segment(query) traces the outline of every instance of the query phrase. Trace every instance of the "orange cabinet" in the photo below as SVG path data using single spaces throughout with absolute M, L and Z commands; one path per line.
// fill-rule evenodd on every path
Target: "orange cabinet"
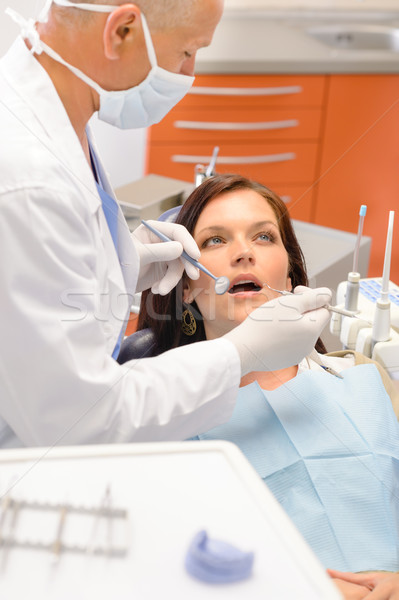
M 326 119 L 318 181 L 315 189 L 317 199 L 313 221 L 320 224 L 353 232 L 357 231 L 360 204 L 366 204 L 368 208 L 364 226 L 364 234 L 372 237 L 372 241 L 369 276 L 377 276 L 382 274 L 384 252 L 389 210 L 397 210 L 394 232 L 391 280 L 399 283 L 399 75 L 331 75 L 329 79 L 326 110 Z
M 208 164 L 215 145 L 220 147 L 217 172 L 238 172 L 258 180 L 278 192 L 286 201 L 292 217 L 298 219 L 357 233 L 359 206 L 367 203 L 368 209 L 363 233 L 372 237 L 369 276 L 381 275 L 389 210 L 399 209 L 399 75 L 202 75 L 197 77 L 194 88 L 163 121 L 150 129 L 148 151 L 147 171 L 194 182 L 194 168 L 197 163 Z M 399 213 L 395 223 L 391 279 L 399 283 Z
M 293 218 L 309 221 L 315 209 L 313 184 L 317 177 L 326 80 L 324 76 L 203 75 L 197 77 L 195 85 L 191 91 L 163 121 L 150 129 L 148 151 L 147 172 L 193 181 L 195 164 L 209 164 L 214 146 L 220 147 L 216 171 L 240 173 L 260 181 L 284 196 Z

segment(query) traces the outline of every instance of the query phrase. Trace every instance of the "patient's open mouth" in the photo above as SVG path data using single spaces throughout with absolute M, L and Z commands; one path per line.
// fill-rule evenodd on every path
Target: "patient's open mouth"
M 228 291 L 229 294 L 236 294 L 246 292 L 257 292 L 261 290 L 262 288 L 254 282 L 249 280 L 247 281 L 241 281 L 231 287 Z

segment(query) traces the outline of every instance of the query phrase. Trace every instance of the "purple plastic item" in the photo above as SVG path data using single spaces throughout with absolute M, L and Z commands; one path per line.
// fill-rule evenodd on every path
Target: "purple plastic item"
M 251 575 L 254 559 L 254 552 L 243 552 L 228 543 L 221 541 L 209 539 L 206 531 L 201 531 L 195 535 L 186 554 L 185 565 L 186 569 L 190 575 L 206 583 L 214 583 L 219 584 L 237 582 L 247 578 Z

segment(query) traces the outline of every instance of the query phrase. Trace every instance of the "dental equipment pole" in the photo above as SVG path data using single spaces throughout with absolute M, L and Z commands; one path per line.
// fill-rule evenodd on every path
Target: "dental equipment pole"
M 354 251 L 352 272 L 349 272 L 347 282 L 345 297 L 345 309 L 351 311 L 356 312 L 358 309 L 358 300 L 359 288 L 360 274 L 358 271 L 358 263 L 360 246 L 363 228 L 364 220 L 367 210 L 367 205 L 361 205 L 359 213 L 359 221 L 357 237 Z
M 212 157 L 208 166 L 205 172 L 205 177 L 211 177 L 214 173 L 214 171 L 218 154 L 219 150 L 219 146 L 215 146 L 213 152 Z
M 392 248 L 393 229 L 394 219 L 394 211 L 390 211 L 389 216 L 388 228 L 385 253 L 381 291 L 381 297 L 377 300 L 376 304 L 372 334 L 372 345 L 378 342 L 384 342 L 390 340 L 390 323 L 391 325 L 390 313 L 391 303 L 389 299 L 389 284 L 390 268 Z
M 209 276 L 215 280 L 215 290 L 216 294 L 221 295 L 225 293 L 228 289 L 230 284 L 229 280 L 226 276 L 217 277 L 214 275 L 205 267 L 198 261 L 192 258 L 187 252 L 183 250 L 181 257 L 182 257 L 199 269 Z M 164 234 L 159 231 L 154 227 L 144 220 L 141 220 L 142 224 L 144 225 L 164 242 L 174 241 Z
M 202 184 L 204 180 L 215 175 L 215 166 L 217 158 L 219 151 L 219 146 L 214 146 L 213 153 L 209 164 L 206 168 L 203 164 L 196 164 L 194 171 L 194 176 L 195 188 Z

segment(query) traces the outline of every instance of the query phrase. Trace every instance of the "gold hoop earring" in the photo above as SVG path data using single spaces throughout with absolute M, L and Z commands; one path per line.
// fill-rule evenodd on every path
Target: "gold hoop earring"
M 192 313 L 189 309 L 187 309 L 183 312 L 182 317 L 181 328 L 183 333 L 188 336 L 191 336 L 195 334 L 197 327 L 196 321 L 193 314 Z

